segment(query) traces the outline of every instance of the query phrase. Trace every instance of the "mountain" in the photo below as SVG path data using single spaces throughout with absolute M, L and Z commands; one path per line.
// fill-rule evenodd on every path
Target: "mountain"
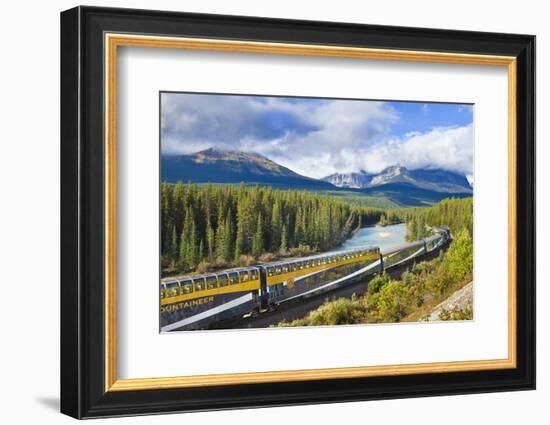
M 165 182 L 190 181 L 198 183 L 226 183 L 237 184 L 241 182 L 252 184 L 269 185 L 275 187 L 321 190 L 335 189 L 335 186 L 328 182 L 318 180 L 301 175 L 268 159 L 260 154 L 247 152 L 222 150 L 212 148 L 192 154 L 186 155 L 165 155 L 161 157 L 161 179 Z
M 363 188 L 368 186 L 371 180 L 375 175 L 367 173 L 363 170 L 358 171 L 360 172 L 345 173 L 336 173 L 328 176 L 322 179 L 338 187 L 345 188 L 351 188 L 358 189 Z
M 409 170 L 404 167 L 396 165 L 388 167 L 378 174 L 369 174 L 363 171 L 357 173 L 333 174 L 322 179 L 340 188 L 353 189 L 367 195 L 386 199 L 403 206 L 416 206 L 433 204 L 450 197 L 467 197 L 472 196 L 473 190 L 465 175 L 440 169 L 429 169 Z
M 394 187 L 413 187 L 426 190 L 445 193 L 472 193 L 472 188 L 464 175 L 457 173 L 439 169 L 429 169 L 409 170 L 404 167 L 396 165 L 388 167 L 378 174 L 369 174 L 363 171 L 358 173 L 338 174 L 333 174 L 322 179 L 331 183 L 338 187 L 364 189 L 370 189 L 391 184 L 400 184 Z
M 472 196 L 473 189 L 464 175 L 439 169 L 433 170 L 426 169 L 410 170 L 401 166 L 391 166 L 376 174 L 370 174 L 364 171 L 344 174 L 340 173 L 330 175 L 321 180 L 315 179 L 301 175 L 259 154 L 239 151 L 228 151 L 211 148 L 193 154 L 183 155 L 162 155 L 161 160 L 161 177 L 163 182 L 174 183 L 178 181 L 201 183 L 236 184 L 243 182 L 248 185 L 266 185 L 281 189 L 291 188 L 325 192 L 335 196 L 352 197 L 355 201 L 362 200 L 382 199 L 399 206 L 416 206 L 432 204 L 449 197 L 465 197 Z
M 446 198 L 462 198 L 472 196 L 472 191 L 452 192 L 439 191 L 422 188 L 409 183 L 401 182 L 396 183 L 389 183 L 367 188 L 360 190 L 363 194 L 380 198 L 384 198 L 404 207 L 415 206 L 425 206 L 434 204 Z

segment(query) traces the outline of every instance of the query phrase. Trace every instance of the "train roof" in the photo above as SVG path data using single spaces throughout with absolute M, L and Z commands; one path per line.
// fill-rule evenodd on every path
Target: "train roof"
M 276 261 L 276 262 L 261 264 L 265 267 L 270 267 L 282 265 L 298 263 L 322 258 L 331 257 L 337 255 L 343 255 L 360 251 L 373 251 L 378 252 L 380 248 L 372 246 L 365 246 L 359 248 L 337 251 L 326 252 L 312 256 L 304 257 L 297 257 L 283 261 Z
M 251 266 L 247 267 L 241 267 L 229 269 L 226 269 L 215 272 L 204 274 L 187 275 L 167 277 L 161 279 L 161 283 L 166 283 L 174 281 L 181 281 L 185 280 L 205 278 L 213 276 L 217 276 L 221 274 L 237 272 L 254 270 L 258 270 L 260 266 Z
M 330 257 L 336 255 L 343 255 L 359 251 L 365 251 L 367 250 L 378 251 L 378 247 L 370 246 L 366 246 L 359 248 L 329 252 L 306 257 L 297 257 L 290 259 L 261 264 L 253 266 L 233 268 L 234 269 L 221 270 L 217 272 L 205 274 L 189 275 L 168 277 L 161 280 L 161 283 L 165 284 L 176 281 L 205 278 L 212 276 L 217 276 L 226 273 L 239 272 L 244 271 L 257 270 L 261 267 L 269 267 L 287 264 L 291 264 L 318 259 L 321 258 Z

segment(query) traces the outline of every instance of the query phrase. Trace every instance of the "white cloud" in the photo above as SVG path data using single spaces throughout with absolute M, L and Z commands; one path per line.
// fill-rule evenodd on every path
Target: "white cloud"
M 471 125 L 461 127 L 435 128 L 425 133 L 415 133 L 407 135 L 404 139 L 394 139 L 386 140 L 364 153 L 364 167 L 370 171 L 377 172 L 390 165 L 399 164 L 411 169 L 426 168 L 439 168 L 469 174 L 473 173 L 473 129 Z
M 337 172 L 350 172 L 362 169 L 371 172 L 379 172 L 384 168 L 398 163 L 411 169 L 422 168 L 439 168 L 472 174 L 473 134 L 471 125 L 462 127 L 434 128 L 424 133 L 410 132 L 400 138 L 392 137 L 389 132 L 390 127 L 399 121 L 399 114 L 388 103 L 380 102 L 288 99 L 273 97 L 269 98 L 246 96 L 211 96 L 187 94 L 163 94 L 162 99 L 162 153 L 193 153 L 210 147 L 257 152 L 301 174 L 318 178 Z

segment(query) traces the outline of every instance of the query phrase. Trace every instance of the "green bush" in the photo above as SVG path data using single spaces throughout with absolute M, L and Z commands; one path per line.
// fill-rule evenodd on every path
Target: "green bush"
M 473 242 L 469 232 L 465 229 L 461 229 L 454 237 L 454 239 L 445 256 L 444 261 L 444 266 L 448 271 L 452 280 L 457 281 L 463 280 L 468 275 L 472 273 L 473 269 Z
M 367 309 L 363 300 L 354 296 L 350 299 L 346 298 L 341 298 L 334 301 L 328 301 L 317 309 L 309 313 L 305 318 L 296 320 L 291 322 L 283 321 L 276 326 L 285 327 L 308 326 L 323 326 L 349 324 L 363 323 L 366 317 Z
M 471 305 L 463 308 L 458 308 L 446 309 L 442 309 L 439 315 L 439 319 L 444 321 L 459 320 L 473 320 L 473 310 Z
M 377 303 L 377 313 L 379 322 L 397 322 L 408 313 L 412 297 L 407 287 L 402 282 L 396 281 L 391 281 L 383 286 L 380 291 Z
M 382 287 L 390 281 L 390 280 L 389 276 L 385 273 L 381 274 L 383 275 L 378 275 L 371 280 L 368 284 L 368 295 L 372 295 L 379 292 Z

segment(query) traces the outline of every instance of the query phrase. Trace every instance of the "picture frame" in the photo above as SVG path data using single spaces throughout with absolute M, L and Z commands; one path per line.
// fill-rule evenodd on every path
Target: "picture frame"
M 61 412 L 76 418 L 82 418 L 291 405 L 535 389 L 535 36 L 412 28 L 124 9 L 77 7 L 61 13 Z M 290 57 L 327 57 L 341 59 L 395 61 L 405 68 L 409 63 L 482 65 L 506 67 L 508 86 L 508 180 L 502 182 L 508 196 L 508 209 L 497 213 L 508 217 L 508 320 L 507 325 L 508 357 L 496 360 L 472 360 L 357 367 L 324 368 L 123 379 L 117 373 L 117 341 L 120 337 L 117 325 L 117 250 L 117 173 L 117 120 L 121 115 L 117 101 L 117 54 L 120 48 L 129 46 L 150 48 L 283 55 Z

